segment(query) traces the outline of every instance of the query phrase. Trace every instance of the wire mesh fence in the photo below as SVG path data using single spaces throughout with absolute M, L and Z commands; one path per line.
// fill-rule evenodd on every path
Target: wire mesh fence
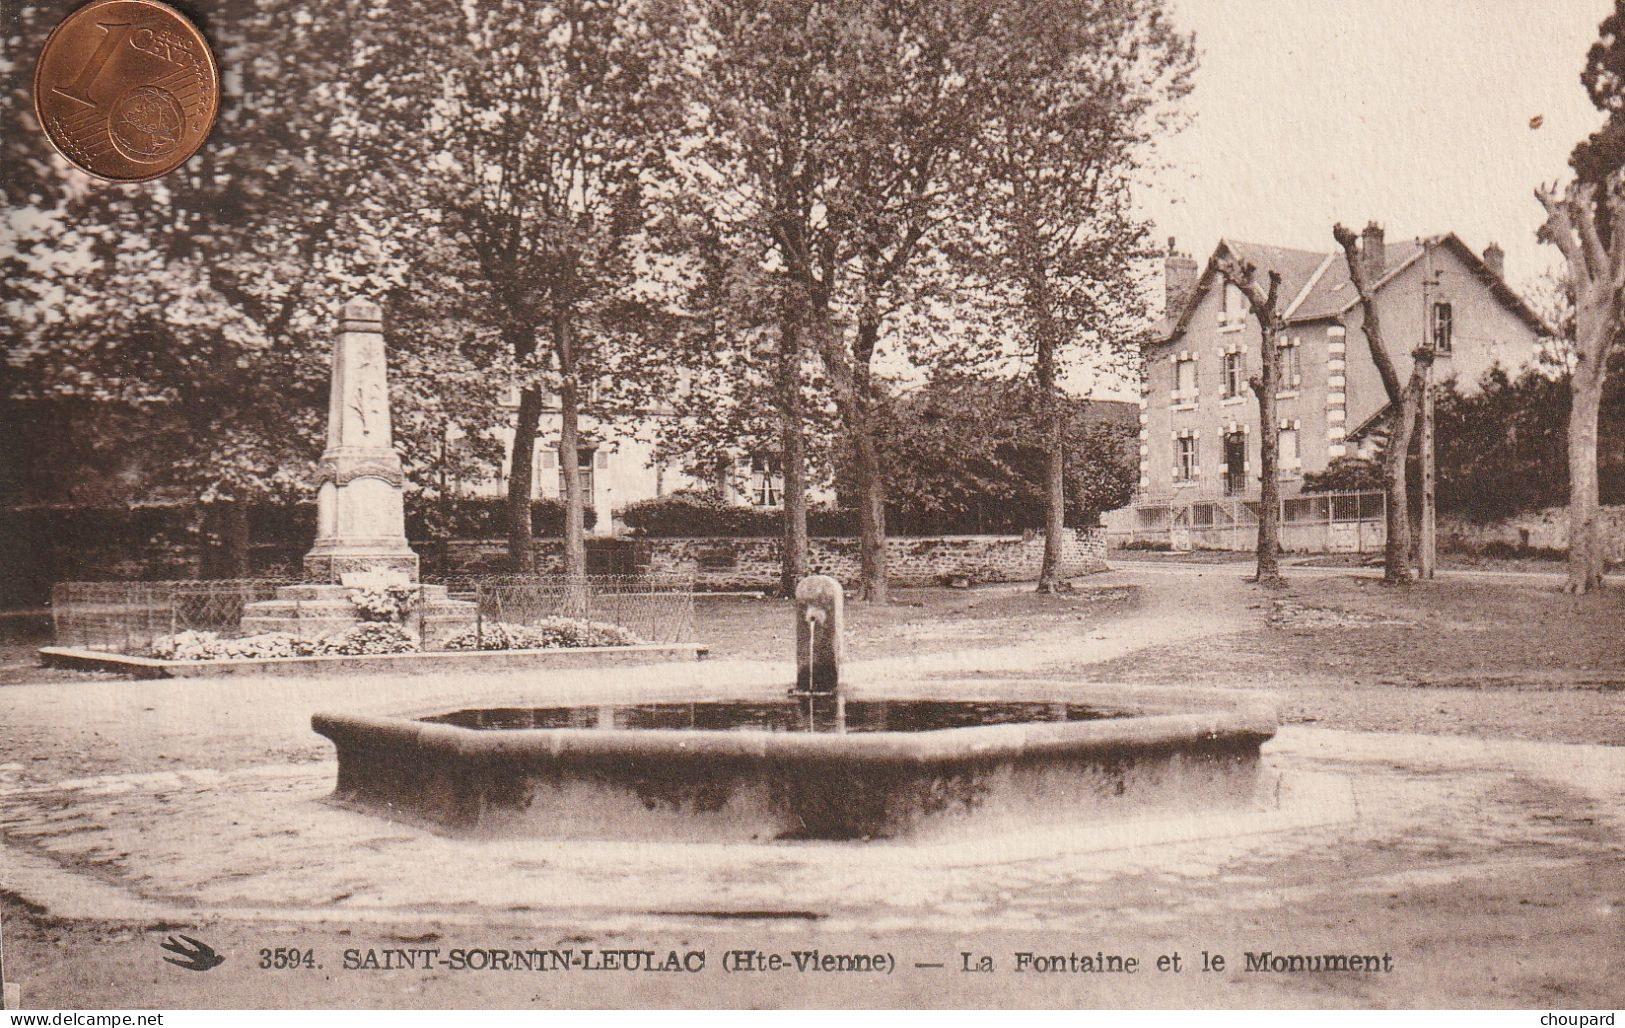
M 88 582 L 57 583 L 52 590 L 52 613 L 55 642 L 59 645 L 136 654 L 150 649 L 155 639 L 185 631 L 209 631 L 224 635 L 236 634 L 246 605 L 275 597 L 277 588 L 288 583 L 287 579 L 261 579 Z
M 477 604 L 476 634 L 481 636 L 495 625 L 541 626 L 556 618 L 580 619 L 617 626 L 650 643 L 680 643 L 694 640 L 694 577 L 690 574 L 648 574 L 644 575 L 591 575 L 573 579 L 562 576 L 490 576 L 472 579 L 442 579 L 452 598 L 471 600 Z
M 503 648 L 520 643 L 503 626 L 555 629 L 550 637 L 567 640 L 572 633 L 557 631 L 557 619 L 585 620 L 614 626 L 647 643 L 680 643 L 694 640 L 694 576 L 663 573 L 659 575 L 602 575 L 571 579 L 560 576 L 491 576 L 441 579 L 424 585 L 445 585 L 449 599 L 468 603 L 471 609 L 453 610 L 452 617 L 468 617 L 462 648 Z M 55 645 L 132 654 L 148 654 L 158 640 L 184 632 L 210 632 L 222 639 L 233 639 L 263 630 L 244 625 L 243 616 L 249 604 L 282 599 L 277 590 L 294 582 L 284 578 L 263 579 L 89 582 L 58 582 L 51 593 Z M 401 623 L 412 634 L 426 639 L 425 616 L 433 603 L 420 586 Z M 273 612 L 298 624 L 301 605 L 310 615 L 311 600 L 292 599 L 274 605 L 290 609 Z M 328 633 L 339 629 L 318 619 L 312 622 Z

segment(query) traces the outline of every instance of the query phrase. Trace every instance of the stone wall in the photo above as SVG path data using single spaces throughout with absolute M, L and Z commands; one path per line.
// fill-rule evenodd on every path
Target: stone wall
M 1438 533 L 1441 545 L 1473 548 L 1499 542 L 1513 547 L 1566 551 L 1568 547 L 1569 520 L 1567 507 L 1553 507 L 1483 524 L 1447 517 L 1440 518 Z M 1599 520 L 1606 560 L 1618 562 L 1625 561 L 1625 505 L 1600 507 Z
M 778 539 L 729 537 L 626 540 L 589 538 L 589 567 L 594 573 L 623 572 L 693 573 L 697 588 L 707 590 L 776 589 L 779 577 Z M 1036 581 L 1043 550 L 1043 534 L 997 536 L 894 537 L 887 540 L 889 579 L 896 586 L 935 586 L 959 576 L 971 583 Z M 35 554 L 34 574 L 0 599 L 6 608 L 46 606 L 54 581 L 193 579 L 203 573 L 200 555 L 193 545 L 166 544 L 144 547 L 136 554 L 120 547 L 82 548 L 71 552 Z M 426 577 L 508 573 L 505 542 L 497 538 L 433 544 L 414 542 Z M 850 587 L 859 580 L 859 555 L 857 538 L 816 538 L 810 541 L 810 572 L 834 575 Z M 1087 528 L 1068 531 L 1063 548 L 1063 574 L 1078 576 L 1105 570 L 1105 529 Z M 258 545 L 252 548 L 251 576 L 298 579 L 303 548 Z M 562 540 L 541 538 L 535 542 L 540 572 L 562 573 Z
M 1036 533 L 1029 536 L 992 536 L 894 537 L 887 540 L 889 582 L 896 586 L 936 586 L 961 578 L 970 584 L 1036 581 L 1045 539 Z M 776 588 L 780 577 L 779 542 L 776 538 L 712 538 L 641 539 L 620 544 L 630 548 L 630 563 L 641 573 L 693 573 L 697 588 L 705 590 L 752 590 Z M 857 538 L 814 538 L 809 545 L 809 573 L 829 574 L 850 587 L 858 583 L 860 562 Z M 1106 570 L 1104 529 L 1086 528 L 1069 531 L 1063 545 L 1062 573 L 1070 578 Z M 498 540 L 450 543 L 440 574 L 478 574 L 500 569 L 505 557 L 504 544 Z M 562 572 L 562 547 L 559 539 L 537 540 L 538 569 L 544 573 Z

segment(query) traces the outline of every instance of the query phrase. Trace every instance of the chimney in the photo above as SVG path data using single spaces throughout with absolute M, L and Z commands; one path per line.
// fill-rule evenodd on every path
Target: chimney
M 1361 264 L 1366 277 L 1372 285 L 1383 276 L 1386 268 L 1384 229 L 1374 221 L 1370 221 L 1362 232 L 1361 253 Z
M 1195 291 L 1198 283 L 1198 266 L 1192 257 L 1177 251 L 1175 237 L 1169 237 L 1167 254 L 1165 260 L 1165 316 L 1170 319 L 1178 318 Z
M 1496 243 L 1492 242 L 1483 252 L 1483 261 L 1490 271 L 1499 279 L 1505 279 L 1504 264 L 1504 250 Z

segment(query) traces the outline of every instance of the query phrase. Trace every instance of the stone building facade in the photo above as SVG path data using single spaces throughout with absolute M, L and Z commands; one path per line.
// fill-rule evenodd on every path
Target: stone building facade
M 1248 383 L 1262 369 L 1261 332 L 1239 289 L 1224 280 L 1215 263 L 1224 252 L 1255 264 L 1261 277 L 1278 271 L 1287 327 L 1278 343 L 1281 384 L 1278 399 L 1282 494 L 1289 497 L 1301 491 L 1304 474 L 1324 470 L 1332 459 L 1345 455 L 1378 456 L 1385 439 L 1388 399 L 1361 331 L 1362 314 L 1342 253 L 1319 253 L 1224 240 L 1201 272 L 1193 258 L 1170 250 L 1166 265 L 1167 316 L 1160 339 L 1144 348 L 1140 427 L 1140 473 L 1133 513 L 1141 523 L 1200 501 L 1256 501 L 1259 495 L 1260 431 L 1257 400 Z M 1387 344 L 1402 382 L 1410 376 L 1411 351 L 1431 335 L 1437 346 L 1436 381 L 1454 377 L 1462 389 L 1471 389 L 1496 364 L 1514 372 L 1532 362 L 1546 330 L 1537 315 L 1503 282 L 1501 250 L 1493 244 L 1478 256 L 1453 233 L 1388 244 L 1380 227 L 1368 225 L 1360 244 Z M 1119 516 L 1112 527 L 1129 528 Z

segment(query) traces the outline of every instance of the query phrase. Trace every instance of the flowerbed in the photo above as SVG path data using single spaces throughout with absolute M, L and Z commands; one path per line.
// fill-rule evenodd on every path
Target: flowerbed
M 149 655 L 162 660 L 191 661 L 286 658 L 337 655 L 365 655 L 420 652 L 420 644 L 400 626 L 389 622 L 371 621 L 320 639 L 302 639 L 287 633 L 274 632 L 239 638 L 220 638 L 217 632 L 187 631 L 156 639 Z M 567 617 L 550 617 L 532 625 L 488 621 L 477 631 L 471 629 L 446 640 L 445 650 L 506 650 L 620 646 L 643 644 L 644 640 L 629 630 L 612 624 Z
M 154 641 L 151 655 L 159 659 L 182 661 L 279 658 L 336 655 L 361 655 L 416 652 L 421 646 L 398 625 L 381 622 L 369 622 L 317 640 L 301 639 L 286 633 L 275 632 L 235 639 L 221 639 L 216 632 L 186 631 Z
M 643 644 L 644 640 L 629 630 L 612 624 L 559 616 L 544 619 L 533 625 L 489 622 L 451 637 L 445 644 L 449 650 L 500 650 L 618 646 Z

